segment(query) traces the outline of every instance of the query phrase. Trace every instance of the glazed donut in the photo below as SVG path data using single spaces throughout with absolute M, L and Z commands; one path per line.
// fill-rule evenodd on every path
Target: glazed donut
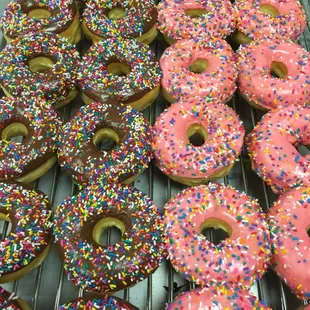
M 172 266 L 187 280 L 202 286 L 219 286 L 233 283 L 237 287 L 250 287 L 256 279 L 261 278 L 266 269 L 270 254 L 268 225 L 265 221 L 265 215 L 257 202 L 244 193 L 239 192 L 230 186 L 209 183 L 209 185 L 203 185 L 186 189 L 170 200 L 164 207 L 164 226 L 165 230 L 164 239 Z M 230 236 L 217 245 L 208 241 L 201 233 L 207 227 L 221 228 Z
M 236 0 L 234 6 L 237 22 L 237 29 L 233 36 L 236 42 L 240 44 L 248 43 L 253 40 L 261 38 L 272 37 L 277 36 L 292 40 L 298 40 L 306 25 L 306 15 L 304 10 L 299 1 L 300 0 L 268 0 L 267 2 L 262 0 Z
M 163 73 L 163 77 L 161 82 L 163 95 L 168 102 L 173 102 L 180 97 L 205 96 L 215 97 L 226 102 L 231 97 L 236 89 L 237 70 L 235 64 L 235 55 L 232 49 L 225 41 L 218 38 L 213 38 L 207 41 L 195 40 L 182 40 L 178 41 L 165 50 L 160 59 L 160 65 Z
M 28 35 L 7 45 L 0 53 L 0 85 L 6 95 L 10 97 L 15 97 L 23 95 L 28 95 L 37 96 L 38 89 L 43 92 L 46 99 L 54 103 L 57 108 L 73 100 L 78 93 L 77 82 L 77 71 L 79 64 L 79 55 L 74 46 L 70 44 L 63 38 L 51 33 L 39 33 Z
M 135 176 L 143 171 L 148 165 L 152 158 L 151 141 L 151 131 L 148 123 L 141 113 L 137 112 L 129 106 L 105 105 L 98 103 L 93 103 L 89 105 L 81 107 L 79 111 L 63 127 L 63 134 L 59 141 L 58 155 L 58 159 L 61 166 L 72 178 L 78 184 L 84 186 L 94 179 L 109 177 L 111 182 L 124 182 L 128 184 L 133 181 Z M 114 141 L 116 145 L 112 149 L 106 150 L 99 150 L 95 145 L 104 139 L 110 139 Z
M 3 310 L 31 310 L 31 309 L 27 303 L 23 300 L 14 295 L 16 294 L 7 292 L 4 288 L 0 286 L 0 308 Z
M 246 290 L 235 289 L 228 289 L 224 287 L 217 287 L 215 288 L 200 288 L 193 291 L 189 291 L 181 294 L 175 299 L 173 303 L 169 304 L 166 309 L 169 310 L 182 310 L 180 309 L 188 310 L 186 309 L 199 310 L 215 309 L 236 310 L 247 309 L 272 310 L 268 307 L 262 303 L 254 296 Z
M 3 97 L 0 102 L 0 180 L 16 180 L 22 182 L 29 183 L 37 179 L 48 171 L 55 163 L 57 159 L 56 157 L 57 143 L 59 139 L 60 129 L 62 124 L 57 112 L 44 101 L 38 97 L 29 99 L 21 98 L 11 98 Z M 11 141 L 11 137 L 24 136 L 22 142 Z
M 81 38 L 81 31 L 78 11 L 74 0 L 23 0 L 11 0 L 7 5 L 3 15 L 0 17 L 0 27 L 7 42 L 11 42 L 13 40 L 24 36 L 30 33 L 39 32 L 53 32 L 67 39 L 71 43 L 76 44 Z
M 157 16 L 157 12 L 155 4 L 153 0 L 146 0 L 142 1 L 138 0 L 125 1 L 115 0 L 88 0 L 84 9 L 82 27 L 83 31 L 88 38 L 94 43 L 104 40 L 110 37 L 120 36 L 126 39 L 136 39 L 142 43 L 149 44 L 156 38 L 157 34 L 156 24 Z
M 268 213 L 270 228 L 273 254 L 271 261 L 274 268 L 277 273 L 299 298 L 303 298 L 310 299 L 310 241 L 307 232 L 310 228 L 310 188 L 306 187 L 299 187 L 292 190 L 279 196 Z
M 142 110 L 153 103 L 159 93 L 160 89 L 161 72 L 159 64 L 153 52 L 145 45 L 135 40 L 127 40 L 115 37 L 97 43 L 90 48 L 88 52 L 84 55 L 79 73 L 79 84 L 83 94 L 83 99 L 86 104 L 96 101 L 105 103 L 113 98 L 115 98 L 124 104 L 129 104 L 138 110 Z
M 204 39 L 208 40 L 211 37 L 220 37 L 224 38 L 230 34 L 235 27 L 235 21 L 231 3 L 227 0 L 221 1 L 220 2 L 211 0 L 163 0 L 158 6 L 158 29 L 163 33 L 168 44 L 172 44 L 174 41 L 184 39 Z
M 275 193 L 280 193 L 301 185 L 310 186 L 310 172 L 309 167 L 310 159 L 309 155 L 305 156 L 301 155 L 296 148 L 301 145 L 310 145 L 309 129 L 310 107 L 298 107 L 290 106 L 290 107 L 269 111 L 247 137 L 246 141 L 252 165 L 252 169 L 270 186 Z
M 6 182 L 8 183 L 0 183 L 0 197 L 1 201 L 0 210 L 0 220 L 12 223 L 12 227 L 10 232 L 4 239 L 0 241 L 0 283 L 10 282 L 22 277 L 40 265 L 48 254 L 51 242 L 51 207 L 47 198 L 43 193 L 28 186 L 17 183 Z
M 162 240 L 163 228 L 161 217 L 154 203 L 144 194 L 139 190 L 126 186 L 111 184 L 93 185 L 80 192 L 77 196 L 67 198 L 57 209 L 54 216 L 54 233 L 60 255 L 64 263 L 64 268 L 68 277 L 74 284 L 90 291 L 107 292 L 121 290 L 145 279 L 156 270 L 165 256 L 165 247 Z M 105 246 L 100 243 L 100 238 L 103 231 L 112 226 L 116 227 L 123 233 L 120 241 L 113 245 Z
M 264 110 L 268 110 L 288 106 L 292 104 L 301 105 L 308 103 L 310 100 L 310 54 L 300 46 L 290 41 L 286 41 L 277 39 L 265 40 L 254 41 L 247 45 L 241 47 L 238 51 L 238 60 L 237 65 L 239 73 L 239 89 L 243 97 L 254 107 Z
M 245 130 L 237 114 L 229 107 L 216 100 L 207 100 L 201 97 L 195 97 L 188 99 L 180 99 L 174 104 L 164 111 L 157 119 L 153 127 L 153 138 L 152 145 L 157 167 L 172 180 L 191 186 L 207 182 L 212 179 L 224 177 L 230 171 L 241 151 Z
M 59 307 L 58 310 L 82 310 L 103 309 L 109 309 L 132 310 L 139 310 L 139 309 L 128 302 L 114 296 L 103 296 L 98 294 L 98 296 L 94 296 L 79 298 L 70 302 Z

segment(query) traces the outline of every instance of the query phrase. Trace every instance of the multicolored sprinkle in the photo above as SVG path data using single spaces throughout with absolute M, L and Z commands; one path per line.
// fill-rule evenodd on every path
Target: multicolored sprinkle
M 306 187 L 299 187 L 279 196 L 268 213 L 273 253 L 272 258 L 272 265 L 277 273 L 293 291 L 299 298 L 310 299 L 310 238 L 306 231 L 310 229 L 310 188 Z
M 19 303 L 19 299 L 15 294 L 14 292 L 12 293 L 7 292 L 4 288 L 0 286 L 0 309 L 3 310 L 23 310 L 23 308 Z
M 173 266 L 184 278 L 201 286 L 215 287 L 233 283 L 235 287 L 243 287 L 250 288 L 254 281 L 262 277 L 266 270 L 270 254 L 269 233 L 265 215 L 256 200 L 230 186 L 209 183 L 209 186 L 203 185 L 186 189 L 168 202 L 164 207 L 165 241 L 167 245 L 168 256 Z M 214 221 L 212 225 L 218 225 L 225 226 L 230 236 L 216 245 L 206 239 L 201 233 L 210 218 Z M 215 220 L 222 224 L 214 224 Z
M 107 184 L 105 185 L 93 185 L 83 190 L 77 195 L 66 199 L 57 209 L 54 216 L 54 231 L 55 239 L 64 257 L 64 268 L 69 280 L 81 287 L 92 291 L 109 292 L 123 289 L 145 279 L 156 270 L 165 256 L 164 244 L 162 240 L 163 228 L 161 217 L 152 201 L 143 193 L 137 189 L 126 186 L 119 186 L 115 184 Z M 92 232 L 95 225 L 101 220 L 107 218 L 117 219 L 123 223 L 124 231 L 121 240 L 113 245 L 103 246 L 93 241 Z

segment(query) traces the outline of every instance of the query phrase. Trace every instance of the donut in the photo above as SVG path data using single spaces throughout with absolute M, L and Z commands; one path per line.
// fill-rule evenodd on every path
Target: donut
M 309 155 L 303 156 L 299 153 L 296 147 L 310 144 L 309 127 L 310 111 L 310 107 L 297 107 L 292 106 L 288 107 L 269 111 L 256 126 L 246 139 L 247 146 L 252 165 L 252 169 L 270 186 L 275 193 L 280 193 L 299 186 L 310 186 L 310 172 L 309 167 L 310 159 Z
M 266 269 L 270 254 L 269 233 L 266 218 L 257 201 L 230 186 L 209 183 L 209 185 L 203 185 L 186 189 L 170 200 L 164 207 L 164 226 L 165 230 L 164 237 L 170 262 L 177 272 L 187 280 L 202 286 L 214 287 L 233 283 L 235 287 L 251 287 L 255 280 L 261 278 Z M 224 230 L 229 236 L 216 246 L 201 234 L 204 229 L 211 227 Z
M 46 99 L 55 104 L 55 107 L 59 107 L 73 100 L 78 93 L 77 80 L 77 71 L 79 64 L 79 54 L 73 45 L 69 43 L 63 38 L 55 34 L 46 32 L 28 35 L 9 44 L 0 52 L 0 85 L 6 95 L 12 97 L 31 95 L 35 97 L 38 91 L 42 91 Z
M 102 309 L 109 309 L 132 310 L 139 310 L 139 309 L 128 302 L 114 296 L 103 296 L 97 295 L 99 296 L 93 297 L 94 296 L 80 298 L 63 305 L 58 308 L 58 310 L 81 310 Z
M 237 114 L 229 107 L 214 99 L 207 100 L 201 97 L 193 97 L 191 98 L 181 98 L 174 104 L 164 111 L 157 119 L 153 127 L 153 136 L 152 147 L 154 154 L 157 167 L 172 180 L 191 186 L 207 182 L 212 179 L 225 177 L 233 166 L 241 151 L 245 130 Z
M 55 163 L 57 159 L 56 152 L 62 123 L 57 113 L 43 100 L 39 98 L 24 98 L 20 97 L 14 98 L 3 97 L 0 102 L 0 180 L 16 180 L 22 182 L 29 183 L 37 179 L 48 171 Z M 12 137 L 24 136 L 22 142 L 11 141 Z
M 239 73 L 239 90 L 243 97 L 254 107 L 263 110 L 268 110 L 291 105 L 304 105 L 310 101 L 310 54 L 299 45 L 287 40 L 281 39 L 274 39 L 270 40 L 262 39 L 240 47 L 237 54 L 238 58 L 237 65 Z
M 27 303 L 23 300 L 19 298 L 14 294 L 16 293 L 11 293 L 7 292 L 4 288 L 0 286 L 0 308 L 3 310 L 31 310 L 31 309 Z
M 11 231 L 0 243 L 0 283 L 4 283 L 12 281 L 22 277 L 40 265 L 48 254 L 51 242 L 51 207 L 47 197 L 41 192 L 32 188 L 27 185 L 23 185 L 19 183 L 5 182 L 0 183 L 0 220 L 12 223 Z
M 158 6 L 158 29 L 163 33 L 168 44 L 171 44 L 175 41 L 183 39 L 204 39 L 208 40 L 211 37 L 217 37 L 224 38 L 230 34 L 235 27 L 235 18 L 233 12 L 232 6 L 229 0 L 218 1 L 208 0 L 162 0 Z
M 299 307 L 295 310 L 310 310 L 310 305 L 303 305 Z
M 150 44 L 157 36 L 156 22 L 157 18 L 157 10 L 153 0 L 133 0 L 129 1 L 111 0 L 88 0 L 86 3 L 83 15 L 82 29 L 86 36 L 88 38 L 94 43 L 113 37 L 119 36 L 128 39 L 135 39 L 146 44 Z
M 153 103 L 158 95 L 160 90 L 161 71 L 158 60 L 155 57 L 154 53 L 145 45 L 136 40 L 127 40 L 115 37 L 94 44 L 83 57 L 78 76 L 79 85 L 82 90 L 82 95 L 83 99 L 86 104 L 96 101 L 105 103 L 113 98 L 115 98 L 124 104 L 128 104 L 137 109 L 142 110 Z
M 79 186 L 87 186 L 91 181 L 105 178 L 113 182 L 124 182 L 128 184 L 134 180 L 135 176 L 141 173 L 148 165 L 152 158 L 151 141 L 151 130 L 147 121 L 142 114 L 136 111 L 129 106 L 105 105 L 98 103 L 93 103 L 89 105 L 81 107 L 79 111 L 63 126 L 63 132 L 58 144 L 58 162 L 64 170 Z M 109 139 L 113 141 L 115 145 L 104 150 L 97 149 L 96 144 L 105 139 Z
M 56 210 L 54 216 L 54 234 L 60 256 L 64 263 L 64 269 L 69 280 L 78 286 L 91 291 L 106 292 L 121 290 L 145 279 L 156 270 L 166 255 L 164 242 L 162 240 L 163 228 L 162 219 L 155 205 L 147 196 L 137 189 L 112 183 L 108 184 L 94 184 L 83 190 L 77 195 L 66 199 Z M 106 246 L 101 244 L 100 238 L 103 231 L 112 226 L 117 227 L 122 233 L 121 240 L 113 245 Z
M 274 269 L 280 278 L 282 278 L 285 282 L 299 298 L 303 298 L 310 299 L 310 240 L 307 231 L 310 231 L 310 187 L 300 187 L 294 189 L 279 196 L 268 213 L 272 246 L 272 253 L 271 262 Z
M 306 14 L 299 0 L 268 0 L 268 2 L 261 0 L 235 0 L 234 7 L 237 22 L 236 23 L 236 30 L 233 37 L 236 42 L 240 44 L 248 43 L 253 40 L 269 37 L 281 37 L 295 41 L 297 41 L 306 26 Z
M 163 73 L 163 77 L 161 82 L 163 95 L 166 100 L 172 103 L 180 97 L 205 96 L 215 97 L 226 102 L 231 97 L 236 89 L 237 72 L 235 64 L 235 55 L 232 49 L 224 40 L 217 38 L 213 38 L 205 41 L 198 40 L 186 39 L 178 41 L 166 49 L 162 55 L 160 61 L 160 66 Z
M 11 0 L 7 5 L 3 14 L 0 19 L 0 27 L 7 42 L 11 42 L 13 40 L 24 36 L 30 33 L 39 32 L 52 32 L 66 38 L 71 43 L 76 44 L 81 38 L 81 33 L 79 12 L 75 3 L 74 0 L 25 0 Z
M 271 308 L 267 307 L 254 296 L 246 290 L 236 289 L 221 287 L 217 287 L 215 288 L 201 288 L 186 292 L 179 295 L 172 303 L 167 306 L 166 310 L 197 309 L 205 310 L 209 309 L 238 310 L 244 309 L 271 310 Z

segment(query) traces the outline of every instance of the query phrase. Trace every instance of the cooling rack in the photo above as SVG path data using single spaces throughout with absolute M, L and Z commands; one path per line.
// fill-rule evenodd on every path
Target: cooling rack
M 75 286 L 67 280 L 61 263 L 53 246 L 47 258 L 41 266 L 19 280 L 2 285 L 8 290 L 16 292 L 18 296 L 27 301 L 33 310 L 56 310 L 59 305 L 88 293 Z M 167 302 L 171 302 L 180 292 L 195 288 L 194 284 L 186 281 L 173 270 L 169 262 L 165 261 L 155 273 L 147 279 L 128 289 L 115 293 L 114 295 L 129 301 L 142 310 L 163 310 Z M 229 184 L 240 190 L 243 190 L 257 199 L 265 212 L 269 209 L 276 197 L 270 189 L 251 169 L 249 158 L 246 150 L 244 147 L 242 153 L 227 177 L 215 181 Z M 266 274 L 251 289 L 252 293 L 262 300 L 274 310 L 295 310 L 299 305 L 307 303 L 296 298 L 272 270 L 268 270 Z M 166 202 L 178 192 L 186 187 L 173 181 L 162 174 L 152 162 L 142 175 L 137 178 L 133 185 L 148 194 L 154 201 L 160 210 Z M 49 198 L 54 208 L 58 205 L 67 197 L 77 193 L 77 188 L 66 175 L 62 172 L 57 164 L 45 175 L 32 184 L 44 192 Z M 244 123 L 247 133 L 251 131 L 254 126 L 261 118 L 263 113 L 252 108 L 236 93 L 228 104 L 239 114 Z M 158 115 L 169 105 L 160 95 L 154 104 L 143 112 L 152 125 Z M 61 117 L 65 121 L 82 105 L 81 100 L 79 96 L 70 104 L 60 110 Z M 159 58 L 167 46 L 162 36 L 161 35 L 152 43 L 151 48 Z M 310 29 L 309 23 L 299 41 L 299 43 L 310 52 Z M 108 229 L 103 237 L 106 244 L 113 242 L 120 236 L 114 229 Z M 216 244 L 222 236 L 218 231 L 210 229 L 206 233 L 206 238 Z M 82 55 L 90 45 L 84 37 L 77 47 Z M 0 238 L 4 238 L 9 230 L 8 224 L 0 221 Z M 309 18 L 310 14 L 310 4 L 305 0 L 301 0 Z M 2 12 L 7 1 L 0 0 L 0 12 Z M 2 49 L 5 43 L 2 37 L 1 43 Z M 300 152 L 308 152 L 303 147 Z

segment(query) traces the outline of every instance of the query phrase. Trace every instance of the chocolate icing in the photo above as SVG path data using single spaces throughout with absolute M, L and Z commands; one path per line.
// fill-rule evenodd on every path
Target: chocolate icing
M 23 309 L 19 302 L 18 303 L 18 299 L 10 299 L 8 302 L 8 300 L 12 294 L 6 291 L 4 288 L 0 287 L 0 307 L 1 309 L 5 309 L 11 306 L 15 310 L 21 310 Z M 1 213 L 1 209 L 0 211 Z

